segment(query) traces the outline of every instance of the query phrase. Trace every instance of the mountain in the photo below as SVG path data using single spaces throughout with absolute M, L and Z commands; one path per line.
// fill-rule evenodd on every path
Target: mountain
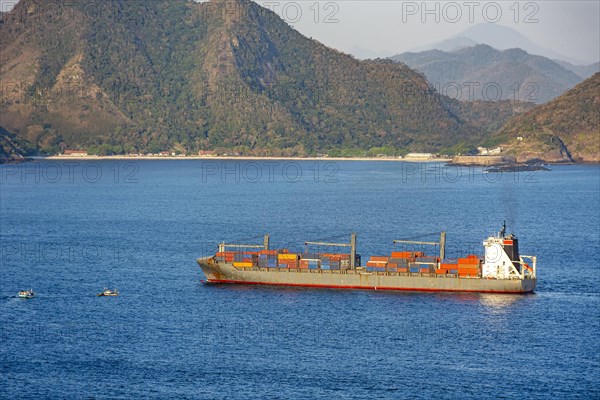
M 464 100 L 478 99 L 495 100 L 499 98 L 530 101 L 540 103 L 548 101 L 560 95 L 583 80 L 580 76 L 549 59 L 541 56 L 531 55 L 520 49 L 513 49 L 499 51 L 487 45 L 478 45 L 447 53 L 439 50 L 432 50 L 420 53 L 405 53 L 392 57 L 393 60 L 401 62 L 424 73 L 430 82 L 443 93 Z
M 156 152 L 168 149 L 192 153 L 201 149 L 229 148 L 245 154 L 266 155 L 303 155 L 333 148 L 370 148 L 380 146 L 391 146 L 412 151 L 432 151 L 462 143 L 474 145 L 488 136 L 494 123 L 480 113 L 485 109 L 508 120 L 520 107 L 509 104 L 473 108 L 441 95 L 430 87 L 424 76 L 403 65 L 388 60 L 360 61 L 302 36 L 274 13 L 248 0 L 220 0 L 204 3 L 181 0 L 81 2 L 21 0 L 0 24 L 0 75 L 4 91 L 0 104 L 3 125 L 20 138 L 36 144 L 42 151 L 54 153 L 63 148 L 86 148 L 93 153 Z
M 574 65 L 570 63 L 558 60 L 554 60 L 559 64 L 565 68 L 575 73 L 582 78 L 586 79 L 594 75 L 595 73 L 600 72 L 600 62 L 595 63 L 590 65 Z
M 18 163 L 27 161 L 28 159 L 26 155 L 27 150 L 23 148 L 21 143 L 18 142 L 14 135 L 7 131 L 7 130 L 0 126 L 0 164 L 9 163 Z
M 466 47 L 471 47 L 477 44 L 485 44 L 499 50 L 504 50 L 516 48 L 520 48 L 531 54 L 543 56 L 550 59 L 554 59 L 564 61 L 576 65 L 582 65 L 591 63 L 585 61 L 572 58 L 543 47 L 536 44 L 527 37 L 516 30 L 509 27 L 493 23 L 480 23 L 472 26 L 452 37 L 443 41 L 413 49 L 411 52 L 421 52 L 435 49 L 450 52 Z
M 476 46 L 479 43 L 472 39 L 464 37 L 454 37 L 434 44 L 414 49 L 410 51 L 411 53 L 422 52 L 430 50 L 438 50 L 446 52 L 453 52 L 464 48 Z
M 517 155 L 524 160 L 534 158 L 539 158 L 551 161 L 561 161 L 570 160 L 588 162 L 600 162 L 600 72 L 591 77 L 556 99 L 512 119 L 492 138 L 495 142 L 504 144 L 508 151 Z

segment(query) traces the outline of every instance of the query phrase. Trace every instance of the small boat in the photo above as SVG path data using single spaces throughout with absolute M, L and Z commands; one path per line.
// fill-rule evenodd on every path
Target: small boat
M 29 299 L 34 298 L 35 294 L 33 290 L 31 289 L 27 291 L 21 291 L 18 293 L 18 297 L 20 298 Z
M 107 289 L 105 287 L 104 291 L 98 294 L 97 295 L 97 296 L 102 297 L 115 297 L 119 295 L 118 290 L 116 289 L 113 290 Z

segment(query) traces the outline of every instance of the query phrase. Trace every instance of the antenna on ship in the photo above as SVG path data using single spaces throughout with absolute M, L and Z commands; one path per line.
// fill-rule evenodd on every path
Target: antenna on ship
M 351 269 L 355 269 L 356 267 L 356 256 L 357 250 L 356 252 L 357 238 L 357 234 L 352 232 L 351 237 L 351 243 L 350 241 L 351 248 L 350 265 Z
M 500 237 L 503 238 L 505 236 L 506 232 L 506 221 L 504 220 L 502 228 L 500 232 Z
M 440 260 L 444 260 L 445 259 L 446 247 L 446 232 L 444 231 L 442 231 L 440 237 L 440 249 L 439 247 L 440 253 Z

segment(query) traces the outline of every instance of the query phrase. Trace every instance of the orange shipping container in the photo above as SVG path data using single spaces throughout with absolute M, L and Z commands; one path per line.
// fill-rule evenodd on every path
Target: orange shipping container
M 398 268 L 397 271 L 401 273 L 406 273 L 408 272 L 408 268 Z
M 370 261 L 377 262 L 387 262 L 389 261 L 389 257 L 379 256 L 372 256 L 370 259 Z
M 460 264 L 458 265 L 458 269 L 479 269 L 480 265 L 478 264 L 468 263 L 470 264 Z
M 445 269 L 436 269 L 436 274 L 447 274 L 447 270 Z
M 392 252 L 391 257 L 391 258 L 395 258 L 408 259 L 417 257 L 417 253 L 415 252 Z
M 385 262 L 376 262 L 370 261 L 365 265 L 368 267 L 386 267 L 387 265 L 387 263 Z
M 458 263 L 459 265 L 464 264 L 468 264 L 473 265 L 475 264 L 477 265 L 481 262 L 477 259 L 469 258 L 460 258 L 458 259 Z

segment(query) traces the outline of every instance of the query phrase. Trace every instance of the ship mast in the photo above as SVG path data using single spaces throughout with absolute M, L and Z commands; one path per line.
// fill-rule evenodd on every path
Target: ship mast
M 446 241 L 446 232 L 442 230 L 440 237 L 440 241 L 438 242 L 413 241 L 407 240 L 394 240 L 394 244 L 400 243 L 407 244 L 425 245 L 436 246 L 440 246 L 440 258 L 441 260 L 445 259 Z
M 350 261 L 350 265 L 351 269 L 355 269 L 356 265 L 356 254 L 357 236 L 356 232 L 351 234 L 351 239 L 350 243 L 341 243 L 319 242 L 305 242 L 305 246 L 312 245 L 320 246 L 337 247 L 350 247 L 351 251 Z

